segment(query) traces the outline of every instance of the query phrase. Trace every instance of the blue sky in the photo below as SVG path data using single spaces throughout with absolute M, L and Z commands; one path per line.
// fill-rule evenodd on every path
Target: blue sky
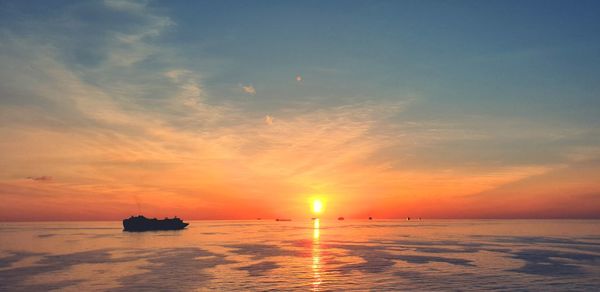
M 217 84 L 230 83 L 232 79 L 250 80 L 276 95 L 287 89 L 283 86 L 264 86 L 286 74 L 302 73 L 318 85 L 321 93 L 336 95 L 375 95 L 380 98 L 393 98 L 406 92 L 423 94 L 438 102 L 445 102 L 486 112 L 491 105 L 503 114 L 515 111 L 515 102 L 529 110 L 553 110 L 580 105 L 598 104 L 594 95 L 597 90 L 594 77 L 599 64 L 597 35 L 599 26 L 596 16 L 598 5 L 592 1 L 575 3 L 542 1 L 538 2 L 461 2 L 457 3 L 384 1 L 380 2 L 290 2 L 240 3 L 224 2 L 198 3 L 192 7 L 187 3 L 167 8 L 180 22 L 166 41 L 184 49 L 191 64 L 208 59 L 218 62 L 213 81 Z
M 419 95 L 431 103 L 427 110 L 435 110 L 435 104 L 443 103 L 443 111 L 464 111 L 489 114 L 531 116 L 550 115 L 585 123 L 598 116 L 597 77 L 600 68 L 598 35 L 600 26 L 596 18 L 599 5 L 593 1 L 568 2 L 564 1 L 494 1 L 487 3 L 476 1 L 445 2 L 435 1 L 316 1 L 300 2 L 282 1 L 248 2 L 226 1 L 170 2 L 147 2 L 148 10 L 169 19 L 160 34 L 150 37 L 152 42 L 170 49 L 175 57 L 167 62 L 184 65 L 193 70 L 204 72 L 207 89 L 215 91 L 215 96 L 229 95 L 226 89 L 237 83 L 249 83 L 262 89 L 261 99 L 268 101 L 300 98 L 314 95 L 343 98 L 397 99 L 405 95 Z M 106 57 L 101 49 L 103 40 L 115 31 L 133 31 L 153 20 L 110 11 L 100 3 L 51 2 L 2 3 L 4 30 L 27 35 L 38 34 L 49 42 L 61 42 L 68 47 L 63 56 L 73 66 L 92 67 Z M 290 92 L 286 77 L 301 74 L 312 86 L 301 92 Z M 150 69 L 166 65 L 159 60 L 152 58 L 136 65 Z
M 592 197 L 597 203 L 600 186 L 594 182 L 600 168 L 600 102 L 598 97 L 600 69 L 600 3 L 594 1 L 152 1 L 0 1 L 0 94 L 1 150 L 6 165 L 0 173 L 3 195 L 22 205 L 18 195 L 33 186 L 39 196 L 52 188 L 66 199 L 73 192 L 104 186 L 125 190 L 128 195 L 152 192 L 156 197 L 178 196 L 185 202 L 210 201 L 200 209 L 218 217 L 231 215 L 214 211 L 224 204 L 216 194 L 194 195 L 200 193 L 228 193 L 233 201 L 255 199 L 289 205 L 312 193 L 329 193 L 339 201 L 364 205 L 366 192 L 384 201 L 415 205 L 444 194 L 445 198 L 472 198 L 471 205 L 490 192 L 494 202 L 517 200 L 523 192 L 539 202 L 539 217 L 566 200 L 576 206 Z M 546 176 L 554 178 L 563 172 L 555 190 L 541 188 Z M 419 206 L 427 214 L 452 217 L 465 210 L 447 213 Z M 522 216 L 519 210 L 493 216 Z M 52 181 L 24 179 L 30 177 L 53 177 Z M 80 203 L 95 202 L 100 192 Z M 149 177 L 156 178 L 156 185 L 146 185 Z M 500 191 L 514 188 L 510 196 Z M 52 216 L 72 216 L 63 211 Z M 211 183 L 202 181 L 201 177 L 211 177 Z M 162 176 L 180 178 L 161 181 Z M 490 215 L 482 211 L 472 216 Z M 442 184 L 438 190 L 428 186 Z

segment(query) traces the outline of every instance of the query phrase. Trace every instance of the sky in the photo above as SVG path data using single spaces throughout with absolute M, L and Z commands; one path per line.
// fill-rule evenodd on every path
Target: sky
M 138 214 L 161 217 L 174 215 L 189 219 L 310 218 L 312 200 L 323 201 L 323 217 L 384 218 L 600 218 L 600 2 L 594 1 L 106 1 L 0 1 L 0 221 L 43 220 L 116 220 Z

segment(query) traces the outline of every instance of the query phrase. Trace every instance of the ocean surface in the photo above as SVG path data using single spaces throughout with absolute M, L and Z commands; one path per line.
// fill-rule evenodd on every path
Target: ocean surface
M 441 290 L 580 291 L 600 291 L 600 220 L 425 220 L 421 221 L 387 220 L 307 220 L 284 222 L 270 220 L 250 221 L 192 221 L 187 230 L 134 233 L 123 232 L 121 222 L 80 222 L 0 223 L 0 291 L 46 291 L 50 290 L 79 291 L 145 291 L 150 290 L 173 291 L 291 290 L 308 291 L 437 291 Z

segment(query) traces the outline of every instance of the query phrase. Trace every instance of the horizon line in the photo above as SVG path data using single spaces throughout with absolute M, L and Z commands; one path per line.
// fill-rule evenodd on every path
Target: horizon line
M 320 220 L 335 221 L 353 220 L 358 221 L 364 220 L 365 221 L 392 220 L 411 221 L 442 220 L 600 220 L 600 217 L 513 217 L 509 218 L 495 217 L 469 218 L 449 217 L 444 218 L 442 217 L 435 217 L 425 218 L 421 217 L 421 220 L 417 219 L 420 217 L 410 217 L 412 220 L 406 220 L 406 217 L 396 218 L 374 218 L 370 220 L 367 218 L 344 218 L 344 220 L 339 220 L 332 217 L 328 218 L 316 218 Z M 124 219 L 94 219 L 72 220 L 49 219 L 47 220 L 0 220 L 0 223 L 12 223 L 57 222 L 119 222 Z M 265 221 L 288 222 L 290 221 L 276 221 L 277 218 L 259 218 L 237 219 L 233 218 L 195 219 L 189 219 L 181 218 L 182 220 L 195 221 Z M 307 217 L 308 218 L 278 218 L 280 219 L 291 219 L 291 221 L 308 221 L 313 218 Z M 157 217 L 148 217 L 151 218 L 159 218 Z

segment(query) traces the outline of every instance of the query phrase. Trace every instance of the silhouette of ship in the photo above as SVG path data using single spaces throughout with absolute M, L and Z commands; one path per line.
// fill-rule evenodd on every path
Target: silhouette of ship
M 136 217 L 132 216 L 128 219 L 124 219 L 123 222 L 124 231 L 137 232 L 146 231 L 169 230 L 180 230 L 185 228 L 190 223 L 184 223 L 181 219 L 176 217 L 172 218 L 166 218 L 161 220 L 154 218 L 150 219 L 140 215 Z
M 338 220 L 342 221 L 343 220 L 346 218 L 342 217 L 338 217 Z

